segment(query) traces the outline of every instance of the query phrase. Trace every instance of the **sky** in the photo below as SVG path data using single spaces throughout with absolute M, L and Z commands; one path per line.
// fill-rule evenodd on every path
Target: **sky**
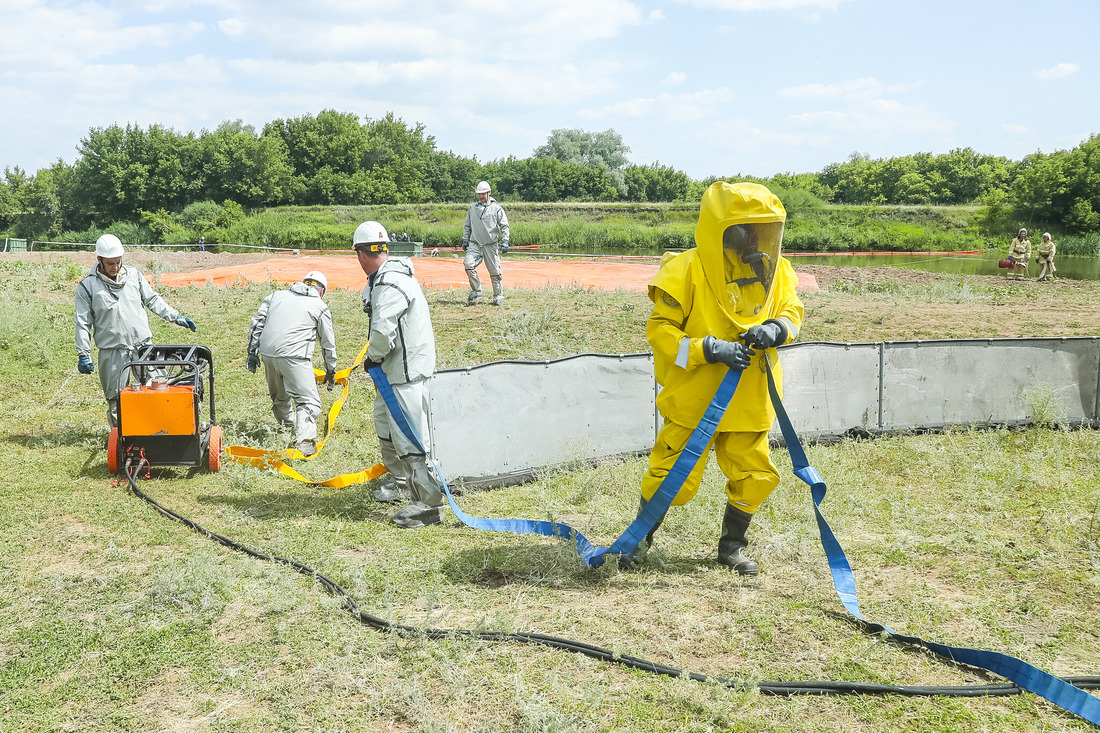
M 411 125 L 421 122 L 439 149 L 485 162 L 510 156 L 527 157 L 556 129 L 616 130 L 628 147 L 631 163 L 669 165 L 693 177 L 815 172 L 857 153 L 883 158 L 964 148 L 1017 160 L 1030 153 L 1072 148 L 1100 130 L 1100 2 L 1093 0 L 1016 1 L 872 0 L 509 0 L 494 3 L 449 0 L 0 0 L 0 167 L 34 172 L 59 160 L 75 163 L 80 142 L 93 127 L 158 124 L 183 133 L 214 129 L 223 121 L 240 120 L 260 131 L 267 122 L 333 110 L 375 120 L 390 111 Z

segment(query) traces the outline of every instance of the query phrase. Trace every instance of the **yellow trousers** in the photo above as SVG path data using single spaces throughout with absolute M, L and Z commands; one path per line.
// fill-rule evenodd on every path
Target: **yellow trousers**
M 779 472 L 770 457 L 767 432 L 718 432 L 672 501 L 672 505 L 684 505 L 696 495 L 710 450 L 714 449 L 720 469 L 727 478 L 726 490 L 728 503 L 752 515 L 779 484 Z M 693 430 L 670 422 L 664 422 L 650 456 L 648 470 L 642 480 L 642 496 L 647 500 L 652 498 L 684 448 Z

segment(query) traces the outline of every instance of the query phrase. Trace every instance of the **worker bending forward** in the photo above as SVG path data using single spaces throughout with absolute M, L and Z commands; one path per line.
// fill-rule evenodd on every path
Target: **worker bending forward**
M 287 289 L 266 296 L 252 320 L 249 333 L 247 367 L 250 372 L 255 373 L 262 357 L 274 417 L 284 427 L 294 429 L 297 448 L 306 457 L 316 454 L 317 418 L 321 413 L 322 404 L 317 387 L 312 360 L 316 341 L 320 340 L 326 372 L 324 382 L 330 391 L 334 387 L 337 358 L 331 312 L 322 299 L 327 291 L 327 278 L 320 271 L 311 271 Z
M 769 456 L 768 433 L 776 415 L 768 394 L 765 359 L 770 360 L 780 391 L 783 380 L 775 347 L 796 339 L 803 317 L 803 305 L 796 293 L 797 278 L 781 251 L 785 212 L 780 200 L 763 185 L 716 182 L 704 193 L 695 235 L 696 248 L 666 259 L 648 289 L 654 307 L 647 323 L 647 338 L 653 349 L 656 377 L 661 386 L 656 403 L 664 419 L 642 481 L 642 507 L 655 494 L 685 446 L 729 369 L 743 370 L 735 394 L 712 439 L 719 467 L 727 478 L 727 498 L 718 548 L 718 561 L 743 575 L 757 575 L 758 565 L 745 554 L 747 530 L 755 512 L 779 483 L 779 472 Z M 695 496 L 703 473 L 709 447 L 678 491 L 672 505 L 684 505 Z M 635 556 L 624 556 L 622 565 L 629 567 Z
M 78 284 L 75 295 L 75 344 L 78 355 L 77 369 L 80 373 L 89 374 L 96 370 L 90 355 L 93 334 L 98 353 L 101 385 L 107 405 L 108 425 L 113 428 L 119 427 L 119 404 L 120 380 L 125 365 L 136 358 L 138 351 L 153 340 L 146 309 L 171 323 L 196 331 L 196 324 L 170 306 L 156 293 L 136 267 L 122 265 L 124 249 L 116 235 L 106 234 L 98 239 L 95 246 L 97 264 Z M 135 376 L 140 382 L 146 379 L 146 370 L 140 370 Z
M 368 221 L 360 225 L 354 233 L 353 246 L 368 282 L 363 292 L 363 307 L 369 318 L 369 342 L 363 365 L 366 370 L 380 365 L 409 423 L 418 434 L 423 446 L 416 445 L 399 427 L 381 395 L 375 395 L 374 421 L 383 463 L 394 479 L 385 500 L 400 500 L 400 486 L 407 486 L 413 500 L 392 517 L 393 523 L 401 527 L 416 528 L 443 522 L 443 498 L 441 482 L 428 461 L 430 442 L 428 427 L 429 397 L 428 382 L 435 369 L 436 357 L 434 333 L 426 300 L 414 274 L 412 262 L 405 258 L 389 258 L 386 229 L 378 222 Z

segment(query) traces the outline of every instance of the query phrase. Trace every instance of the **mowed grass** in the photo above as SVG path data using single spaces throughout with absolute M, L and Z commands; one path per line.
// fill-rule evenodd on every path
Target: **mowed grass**
M 96 376 L 77 375 L 72 344 L 72 288 L 80 270 L 63 262 L 33 265 L 0 260 L 0 397 L 5 475 L 0 497 L 0 730 L 426 731 L 1087 731 L 1091 726 L 1032 695 L 1003 698 L 777 697 L 644 673 L 539 646 L 386 634 L 361 625 L 308 576 L 228 550 L 161 516 L 106 471 L 103 404 Z M 709 675 L 742 680 L 846 680 L 900 684 L 967 684 L 1001 680 L 862 633 L 835 599 L 806 488 L 792 477 L 786 453 L 774 451 L 784 479 L 749 530 L 763 573 L 750 581 L 733 576 L 714 561 L 723 497 L 721 476 L 712 461 L 696 501 L 672 511 L 638 572 L 584 568 L 568 543 L 467 529 L 449 515 L 445 526 L 410 532 L 386 524 L 391 508 L 372 501 L 368 486 L 318 489 L 246 466 L 229 465 L 219 474 L 157 468 L 140 486 L 165 505 L 249 546 L 305 563 L 341 583 L 367 613 L 418 627 L 544 632 Z M 1100 441 L 1096 432 L 1052 427 L 1022 431 L 968 431 L 812 446 L 809 457 L 830 484 L 825 510 L 854 567 L 865 616 L 909 635 L 1006 652 L 1058 675 L 1100 674 Z M 645 294 L 511 290 L 503 308 L 464 308 L 461 290 L 430 293 L 442 369 L 504 358 L 551 358 L 575 353 L 644 351 Z M 156 341 L 196 340 L 215 349 L 217 413 L 228 442 L 279 448 L 291 437 L 274 429 L 262 377 L 243 370 L 247 323 L 269 286 L 229 289 L 185 288 L 161 292 L 200 324 L 196 335 L 153 319 Z M 603 544 L 614 539 L 634 516 L 643 459 L 548 475 L 521 486 L 465 494 L 460 503 L 472 515 L 561 519 Z M 335 432 L 319 458 L 295 465 L 318 479 L 371 465 L 379 459 L 370 419 L 373 394 L 360 371 Z M 330 294 L 342 364 L 347 366 L 366 336 L 357 292 Z M 811 311 L 869 297 L 839 290 L 806 300 Z M 826 325 L 830 338 L 855 340 L 839 320 Z M 887 318 L 878 337 L 891 337 Z

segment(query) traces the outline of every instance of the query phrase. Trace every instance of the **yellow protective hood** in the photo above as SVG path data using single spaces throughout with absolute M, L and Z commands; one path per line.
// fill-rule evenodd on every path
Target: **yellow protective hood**
M 728 268 L 724 261 L 723 234 L 728 227 L 738 224 L 779 224 L 779 235 L 768 252 L 775 264 L 781 254 L 781 229 L 787 215 L 779 199 L 765 186 L 748 182 L 732 184 L 725 182 L 716 182 L 707 189 L 702 198 L 695 238 L 703 273 L 707 279 L 708 289 L 730 318 L 744 326 L 743 319 L 727 309 L 727 283 L 724 274 Z

